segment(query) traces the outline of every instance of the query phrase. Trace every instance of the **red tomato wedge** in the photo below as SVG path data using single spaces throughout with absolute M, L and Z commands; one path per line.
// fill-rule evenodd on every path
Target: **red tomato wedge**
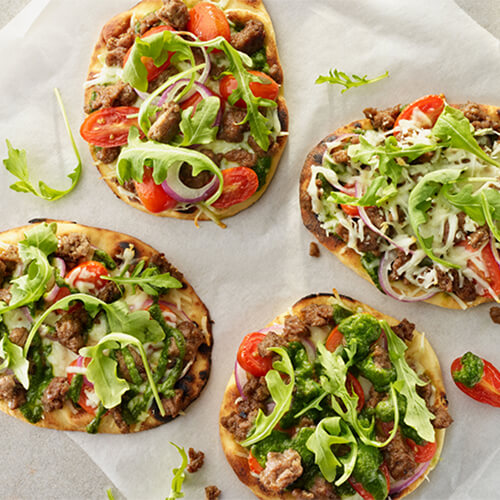
M 338 327 L 335 327 L 331 332 L 327 338 L 325 346 L 328 351 L 333 352 L 337 349 L 338 346 L 342 344 L 344 337 L 342 333 L 338 330 Z
M 171 53 L 168 58 L 166 62 L 162 65 L 158 67 L 154 64 L 153 59 L 145 56 L 141 57 L 141 60 L 147 70 L 148 74 L 147 78 L 148 82 L 152 81 L 160 75 L 163 71 L 169 67 L 170 63 L 173 53 Z M 144 39 L 151 35 L 168 30 L 169 31 L 174 31 L 174 29 L 167 25 L 160 25 L 152 28 L 142 35 L 140 39 Z M 125 56 L 123 66 L 127 63 L 132 47 L 130 47 Z
M 138 126 L 137 118 L 129 118 L 130 115 L 135 115 L 139 112 L 139 108 L 121 106 L 119 107 L 104 108 L 94 112 L 87 117 L 80 128 L 80 134 L 85 141 L 95 146 L 106 148 L 120 146 L 127 144 L 130 126 Z
M 435 123 L 439 117 L 445 106 L 445 103 L 443 98 L 437 95 L 429 95 L 419 99 L 406 107 L 399 115 L 395 122 L 394 127 L 397 127 L 401 120 L 409 120 L 415 118 L 413 115 L 416 109 L 420 112 L 417 119 L 418 123 L 421 128 L 431 128 Z
M 109 272 L 100 262 L 94 261 L 87 261 L 77 266 L 68 272 L 65 279 L 72 287 L 79 288 L 83 286 L 91 285 L 92 291 L 96 291 L 101 289 L 109 282 L 101 277 L 102 276 L 109 276 Z
M 263 82 L 250 82 L 249 86 L 251 91 L 254 96 L 268 99 L 273 101 L 277 99 L 279 92 L 279 85 L 269 76 L 261 72 L 252 70 L 248 72 L 260 78 Z M 238 84 L 234 76 L 230 75 L 226 75 L 220 80 L 219 89 L 222 98 L 227 101 L 229 97 L 238 86 Z M 234 104 L 238 107 L 245 108 L 246 104 L 242 98 Z
M 424 463 L 432 459 L 435 454 L 436 450 L 436 442 L 428 442 L 423 445 L 419 445 L 415 443 L 411 438 L 405 438 L 408 444 L 414 453 L 415 461 L 418 463 Z
M 349 205 L 345 204 L 340 204 L 341 209 L 348 215 L 352 217 L 359 217 L 359 210 L 358 206 Z
M 223 170 L 222 172 L 224 183 L 222 194 L 211 206 L 217 209 L 225 209 L 233 205 L 243 202 L 252 196 L 258 189 L 259 183 L 257 174 L 250 168 L 240 166 Z
M 230 27 L 224 12 L 220 8 L 213 4 L 208 2 L 200 2 L 189 11 L 190 18 L 186 29 L 203 41 L 208 41 L 220 36 L 229 41 L 231 36 Z
M 349 372 L 347 372 L 346 387 L 351 394 L 354 392 L 358 397 L 357 411 L 359 412 L 363 407 L 365 402 L 365 397 L 363 389 L 359 381 Z
M 486 244 L 481 251 L 481 258 L 486 268 L 486 273 L 481 269 L 474 265 L 473 261 L 468 261 L 468 267 L 472 268 L 477 274 L 487 281 L 497 296 L 500 296 L 500 267 L 493 254 L 490 244 Z M 466 249 L 472 252 L 477 251 L 467 243 L 459 243 L 465 246 Z M 483 295 L 491 295 L 486 289 Z
M 459 389 L 467 395 L 478 402 L 488 404 L 494 407 L 500 407 L 500 371 L 490 362 L 482 358 L 481 359 L 483 363 L 483 374 L 479 382 L 472 387 L 469 387 L 454 379 L 454 373 L 462 369 L 461 358 L 457 358 L 452 362 L 451 369 L 452 378 Z
M 143 205 L 149 212 L 156 213 L 173 208 L 177 205 L 177 201 L 170 197 L 164 190 L 161 185 L 155 183 L 152 176 L 152 168 L 145 167 L 144 171 L 143 182 L 141 183 L 134 181 L 137 194 Z
M 89 414 L 96 415 L 97 407 L 91 406 L 85 393 L 87 391 L 93 391 L 91 384 L 84 377 L 84 384 L 83 384 L 78 402 L 79 406 L 83 409 Z M 78 358 L 71 362 L 69 366 L 74 367 L 80 367 L 80 361 Z M 91 358 L 83 358 L 83 363 L 86 368 L 90 364 Z M 67 377 L 70 384 L 76 373 L 68 373 Z
M 258 353 L 258 344 L 264 339 L 265 334 L 258 332 L 253 332 L 245 336 L 238 350 L 237 357 L 238 362 L 243 369 L 256 377 L 261 377 L 266 375 L 268 371 L 272 369 L 272 359 L 271 355 L 263 357 Z
M 264 470 L 252 453 L 250 452 L 248 459 L 248 461 L 249 469 L 256 474 L 259 474 Z

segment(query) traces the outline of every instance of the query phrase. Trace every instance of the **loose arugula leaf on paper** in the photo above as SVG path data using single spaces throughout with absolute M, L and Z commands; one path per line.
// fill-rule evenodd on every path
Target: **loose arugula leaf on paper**
M 70 187 L 65 190 L 58 190 L 50 187 L 44 181 L 40 180 L 38 184 L 38 190 L 31 182 L 25 150 L 14 149 L 9 140 L 6 140 L 8 151 L 8 156 L 3 162 L 7 170 L 20 180 L 10 186 L 14 191 L 26 193 L 31 193 L 40 198 L 50 201 L 54 201 L 59 199 L 70 193 L 76 186 L 81 176 L 82 166 L 81 158 L 71 130 L 69 124 L 66 112 L 58 89 L 55 89 L 56 96 L 73 149 L 77 160 L 77 164 L 73 171 L 67 176 L 71 182 Z
M 369 79 L 367 75 L 361 76 L 353 74 L 350 76 L 346 73 L 332 68 L 327 75 L 320 75 L 314 83 L 319 84 L 325 83 L 336 84 L 346 87 L 341 92 L 342 94 L 352 88 L 361 86 L 377 82 L 389 76 L 389 72 L 387 71 L 382 75 Z

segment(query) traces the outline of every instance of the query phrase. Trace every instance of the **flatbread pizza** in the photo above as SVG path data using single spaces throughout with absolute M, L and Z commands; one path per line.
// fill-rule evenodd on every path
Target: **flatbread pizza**
M 451 423 L 439 362 L 427 339 L 406 319 L 400 322 L 348 297 L 338 295 L 334 289 L 334 294 L 322 294 L 305 297 L 261 330 L 245 336 L 239 348 L 234 372 L 226 388 L 220 413 L 220 435 L 227 460 L 241 481 L 261 499 L 320 499 L 349 497 L 357 493 L 364 498 L 402 498 L 418 487 L 440 460 L 446 429 Z
M 183 276 L 163 255 L 136 238 L 112 231 L 65 222 L 47 221 L 6 231 L 0 234 L 0 409 L 13 416 L 41 427 L 63 430 L 115 433 L 137 432 L 158 426 L 178 416 L 199 396 L 210 374 L 212 341 L 211 324 L 207 309 Z
M 316 238 L 345 264 L 393 298 L 407 302 L 424 301 L 444 307 L 465 309 L 500 298 L 500 271 L 498 253 L 500 233 L 497 228 L 500 179 L 500 116 L 498 107 L 480 104 L 448 105 L 443 95 L 429 95 L 405 107 L 399 105 L 383 110 L 368 108 L 364 110 L 366 118 L 341 127 L 318 144 L 309 154 L 302 170 L 300 184 L 300 201 L 303 222 Z
M 85 111 L 87 116 L 81 128 L 81 135 L 89 144 L 92 155 L 103 178 L 116 195 L 131 206 L 161 216 L 187 219 L 219 221 L 249 207 L 262 196 L 274 175 L 288 136 L 288 114 L 283 94 L 283 77 L 273 27 L 262 0 L 228 0 L 217 2 L 190 0 L 143 0 L 134 7 L 117 15 L 104 26 L 92 55 L 85 91 Z

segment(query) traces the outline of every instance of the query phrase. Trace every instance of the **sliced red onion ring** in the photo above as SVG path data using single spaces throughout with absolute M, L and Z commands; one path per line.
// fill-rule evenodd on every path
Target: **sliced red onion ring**
M 76 366 L 83 369 L 84 371 L 87 368 L 85 364 L 85 357 L 81 356 L 78 356 Z M 82 374 L 83 376 L 83 386 L 86 386 L 93 389 L 94 388 L 94 384 L 89 381 L 86 376 Z
M 316 347 L 315 345 L 310 338 L 306 338 L 302 340 L 302 344 L 303 344 L 306 350 L 309 360 L 312 361 L 316 358 Z
M 495 260 L 500 267 L 500 259 L 496 245 L 496 239 L 492 233 L 490 233 L 490 247 Z
M 198 80 L 200 83 L 204 84 L 207 80 L 209 76 L 211 69 L 211 61 L 205 47 L 202 46 L 198 47 L 201 51 L 206 65 L 202 74 Z M 177 34 L 190 37 L 193 41 L 199 41 L 199 38 L 191 32 L 184 31 L 186 32 L 177 32 Z
M 27 319 L 32 323 L 34 322 L 34 320 L 27 306 L 25 306 L 21 308 L 21 310 Z
M 53 303 L 60 289 L 60 288 L 56 283 L 51 290 L 45 296 L 45 301 L 49 303 Z
M 206 200 L 212 196 L 217 190 L 219 186 L 219 179 L 214 175 L 209 183 L 200 188 L 191 188 L 185 185 L 181 180 L 179 175 L 182 165 L 181 161 L 177 164 L 169 168 L 166 180 L 161 184 L 165 192 L 176 201 L 184 203 L 195 203 Z
M 282 324 L 274 324 L 270 326 L 259 330 L 259 333 L 267 334 L 268 332 L 272 331 L 280 335 L 284 328 L 284 325 Z
M 414 475 L 407 479 L 402 480 L 392 483 L 389 494 L 392 495 L 399 493 L 413 483 L 420 477 L 424 474 L 428 467 L 430 463 L 430 461 L 420 464 L 416 470 Z
M 56 267 L 59 271 L 60 276 L 63 277 L 66 275 L 66 265 L 65 261 L 61 258 L 57 257 L 55 257 L 53 261 L 53 266 Z
M 392 239 L 375 226 L 368 216 L 366 212 L 365 207 L 358 206 L 358 210 L 360 217 L 365 225 L 371 230 L 383 238 L 396 248 L 405 253 L 405 254 L 413 252 L 404 248 L 399 245 Z M 356 197 L 358 198 L 362 195 L 362 191 L 358 181 L 356 183 Z
M 162 106 L 167 99 L 173 98 L 178 91 L 189 83 L 191 79 L 183 78 L 168 87 L 161 96 L 158 102 L 158 106 Z M 181 103 L 185 102 L 188 99 L 197 91 L 204 99 L 214 96 L 219 97 L 213 91 L 203 84 L 198 81 L 193 82 L 193 87 L 190 92 L 187 93 L 180 102 Z M 219 126 L 222 118 L 222 103 L 219 107 L 219 111 L 213 126 Z
M 234 373 L 236 385 L 242 399 L 247 399 L 243 391 L 243 387 L 244 387 L 248 379 L 248 375 L 246 371 L 240 366 L 237 360 L 235 362 Z
M 139 97 L 143 100 L 145 101 L 146 100 L 150 97 L 150 94 L 145 92 L 139 91 L 138 89 L 134 88 L 134 90 Z
M 191 320 L 187 314 L 176 306 L 176 305 L 170 302 L 159 300 L 158 303 L 167 307 L 172 310 L 172 312 L 178 316 L 178 317 L 182 317 L 187 321 L 191 321 Z
M 436 294 L 440 290 L 433 289 L 418 296 L 409 296 L 398 293 L 394 290 L 390 283 L 388 273 L 393 261 L 390 257 L 391 252 L 386 252 L 380 263 L 378 275 L 380 286 L 387 295 L 397 300 L 404 302 L 417 302 L 427 300 Z

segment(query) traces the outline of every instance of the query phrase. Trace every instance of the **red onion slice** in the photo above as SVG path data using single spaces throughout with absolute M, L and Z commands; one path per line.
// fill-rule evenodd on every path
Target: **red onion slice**
M 412 251 L 404 248 L 399 245 L 392 239 L 384 233 L 371 221 L 366 212 L 365 207 L 358 206 L 358 211 L 361 219 L 366 226 L 371 230 L 383 238 L 396 248 L 405 253 L 413 253 Z M 356 197 L 358 198 L 362 196 L 362 190 L 359 182 L 356 182 Z
M 135 88 L 134 89 L 134 90 L 139 97 L 143 100 L 145 101 L 146 100 L 150 97 L 150 94 L 145 92 L 140 91 Z
M 53 303 L 55 300 L 60 288 L 56 283 L 51 290 L 45 295 L 45 301 L 49 303 Z
M 178 164 L 171 167 L 170 168 L 167 173 L 167 177 L 163 183 L 162 186 L 165 192 L 176 201 L 184 203 L 195 203 L 206 200 L 212 196 L 217 190 L 219 186 L 219 179 L 214 175 L 209 183 L 200 188 L 191 188 L 185 185 L 181 180 L 179 175 L 182 164 L 180 161 Z
M 58 269 L 60 276 L 63 277 L 66 275 L 66 265 L 65 261 L 61 258 L 56 256 L 53 260 L 53 266 Z
M 90 382 L 87 378 L 82 372 L 85 372 L 87 368 L 85 361 L 86 358 L 82 356 L 78 356 L 76 364 L 76 367 L 80 368 L 82 370 L 71 372 L 71 366 L 69 371 L 67 368 L 67 373 L 83 374 L 83 385 L 92 389 L 94 388 L 94 384 Z
M 21 310 L 26 318 L 31 324 L 32 322 L 33 324 L 34 320 L 27 306 L 25 306 L 21 308 Z
M 268 332 L 272 331 L 278 334 L 280 334 L 282 333 L 284 329 L 284 325 L 282 324 L 274 324 L 270 326 L 259 330 L 259 333 L 267 334 Z
M 429 461 L 419 465 L 415 472 L 413 476 L 407 479 L 394 482 L 391 486 L 389 494 L 391 495 L 399 493 L 413 483 L 420 477 L 424 474 L 428 467 L 431 461 Z
M 173 313 L 179 317 L 183 318 L 187 321 L 192 321 L 189 317 L 184 311 L 180 309 L 174 304 L 170 302 L 159 300 L 158 303 L 167 307 L 172 310 Z
M 440 290 L 434 289 L 426 292 L 418 296 L 408 296 L 395 291 L 390 283 L 388 273 L 390 267 L 393 261 L 390 257 L 390 252 L 386 252 L 381 260 L 378 272 L 379 283 L 384 292 L 389 296 L 397 300 L 404 302 L 417 302 L 427 300 L 436 294 Z
M 490 233 L 490 247 L 495 260 L 498 265 L 500 266 L 500 259 L 496 245 L 496 239 L 492 233 Z
M 237 360 L 235 362 L 234 373 L 236 385 L 242 399 L 247 399 L 243 391 L 243 387 L 244 387 L 248 379 L 248 375 L 246 371 L 240 366 Z

